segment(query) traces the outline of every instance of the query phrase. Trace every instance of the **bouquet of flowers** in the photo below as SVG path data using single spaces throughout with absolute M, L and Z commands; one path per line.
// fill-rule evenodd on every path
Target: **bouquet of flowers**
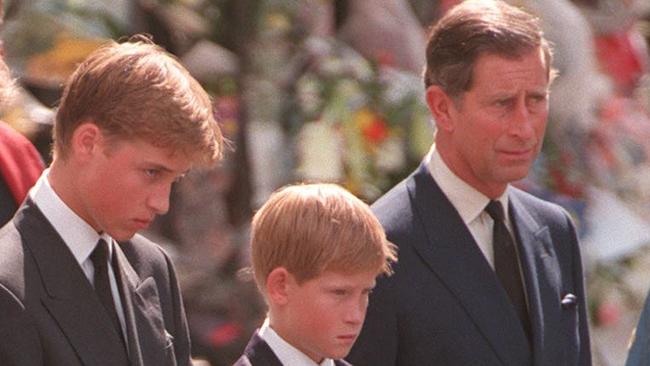
M 311 38 L 304 43 L 302 56 L 303 68 L 295 83 L 294 97 L 286 108 L 285 126 L 294 139 L 295 174 L 299 179 L 334 181 L 344 185 L 355 194 L 367 200 L 374 200 L 414 169 L 431 144 L 433 135 L 429 112 L 423 100 L 423 87 L 418 77 L 376 64 L 372 64 L 344 45 L 331 39 Z

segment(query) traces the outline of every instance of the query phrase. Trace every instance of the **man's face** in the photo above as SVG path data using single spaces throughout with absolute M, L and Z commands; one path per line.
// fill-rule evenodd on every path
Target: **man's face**
M 287 307 L 285 312 L 289 315 L 284 328 L 289 330 L 290 334 L 283 334 L 287 341 L 318 363 L 324 358 L 340 359 L 347 355 L 359 334 L 364 320 L 368 303 L 368 296 L 375 283 L 376 271 L 351 274 L 343 274 L 336 272 L 326 271 L 314 279 L 306 281 L 300 285 L 295 282 L 289 286 Z
M 169 197 L 172 183 L 189 170 L 191 163 L 183 154 L 170 154 L 169 150 L 160 148 L 141 140 L 120 141 L 110 144 L 110 140 L 103 140 L 99 151 L 92 156 L 91 160 L 84 168 L 79 186 L 83 189 L 84 199 L 80 201 L 79 215 L 99 232 L 106 232 L 117 240 L 128 240 L 137 232 L 149 226 L 155 216 L 167 212 L 169 205 Z
M 472 88 L 462 94 L 458 106 L 452 103 L 449 114 L 451 123 L 446 160 L 452 171 L 465 181 L 489 197 L 496 197 L 503 192 L 508 183 L 524 178 L 541 148 L 547 120 L 549 78 L 542 51 L 538 49 L 516 59 L 510 59 L 488 54 L 480 56 L 475 63 Z

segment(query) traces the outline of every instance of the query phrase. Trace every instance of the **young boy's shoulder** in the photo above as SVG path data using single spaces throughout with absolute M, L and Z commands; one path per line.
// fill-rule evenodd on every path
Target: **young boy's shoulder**
M 282 364 L 266 342 L 262 339 L 257 330 L 252 336 L 244 351 L 243 355 L 237 360 L 233 366 L 282 366 Z
M 273 352 L 270 347 L 262 338 L 257 330 L 252 336 L 242 355 L 232 366 L 283 366 L 283 365 Z M 334 360 L 335 366 L 353 366 L 344 360 Z

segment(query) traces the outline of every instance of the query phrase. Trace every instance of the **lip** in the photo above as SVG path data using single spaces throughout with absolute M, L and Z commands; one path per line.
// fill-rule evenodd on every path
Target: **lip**
M 345 335 L 341 335 L 336 338 L 345 342 L 353 342 L 356 340 L 357 336 L 357 334 L 349 334 Z
M 135 219 L 133 220 L 138 229 L 144 229 L 148 227 L 151 224 L 152 220 L 150 219 Z
M 534 149 L 530 148 L 529 149 L 517 150 L 507 150 L 509 151 L 504 150 L 500 151 L 500 153 L 510 158 L 519 159 L 524 159 L 530 157 L 533 152 Z

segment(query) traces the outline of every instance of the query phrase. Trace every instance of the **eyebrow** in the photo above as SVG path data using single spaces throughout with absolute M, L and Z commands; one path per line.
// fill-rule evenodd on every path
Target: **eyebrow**
M 546 90 L 532 90 L 532 91 L 528 93 L 528 95 L 537 96 L 548 96 L 550 93 L 548 89 L 544 89 Z
M 175 173 L 175 171 L 164 165 L 158 163 L 147 161 L 146 161 L 142 164 L 151 168 L 163 171 L 167 173 Z M 179 176 L 185 176 L 189 171 L 189 169 L 186 170 L 179 173 Z

